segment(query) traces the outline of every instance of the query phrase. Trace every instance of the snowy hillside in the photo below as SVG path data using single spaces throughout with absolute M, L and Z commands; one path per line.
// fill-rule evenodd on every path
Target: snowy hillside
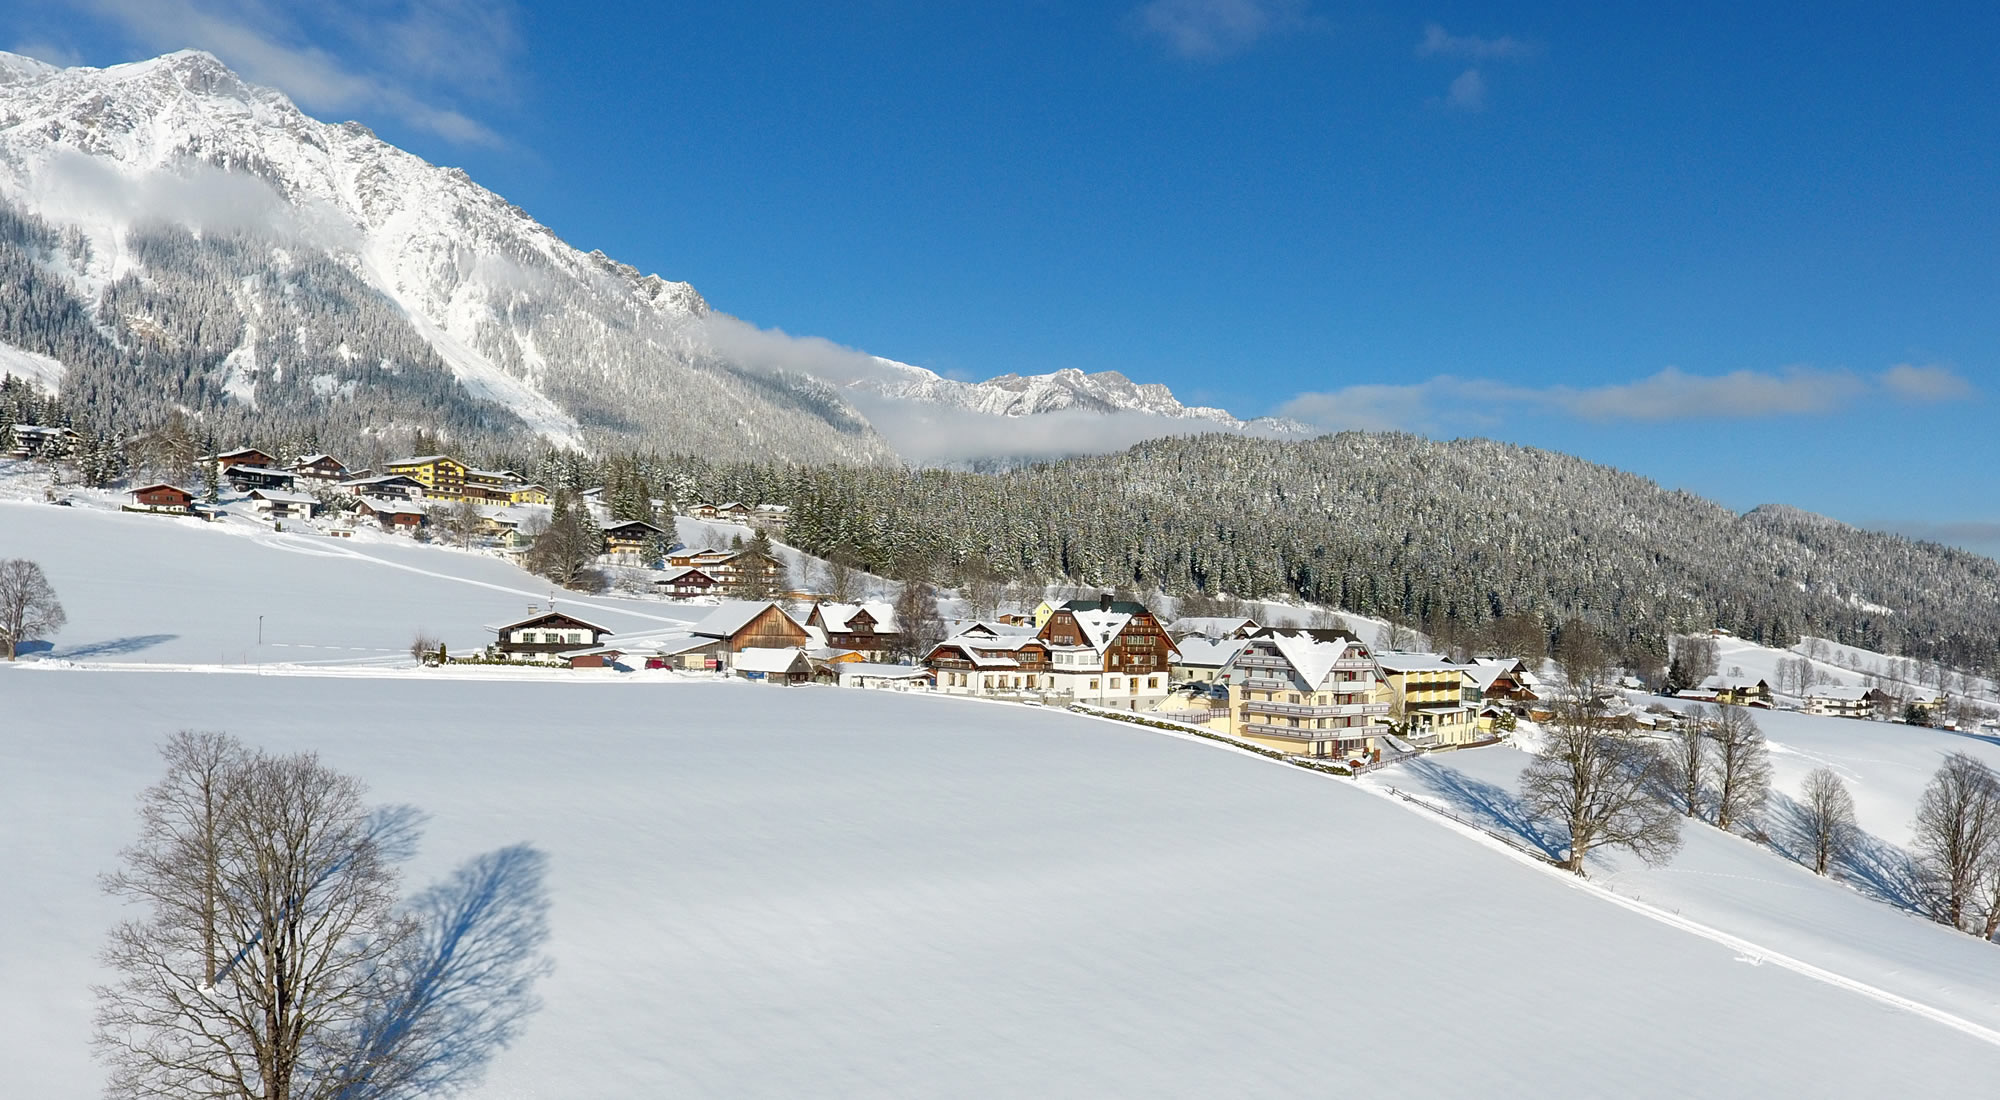
M 500 1054 L 479 1097 L 586 1095 L 1216 1096 L 1220 1095 L 1865 1096 L 1957 1092 L 2000 1071 L 2000 954 L 1765 857 L 1752 871 L 1719 862 L 1724 836 L 1652 879 L 1611 881 L 1633 908 L 1360 786 L 1168 734 L 1046 710 L 922 696 L 633 676 L 510 681 L 371 669 L 365 653 L 334 667 L 118 670 L 107 666 L 151 651 L 200 665 L 204 648 L 250 644 L 257 613 L 289 639 L 396 646 L 412 618 L 474 624 L 531 594 L 504 566 L 434 549 L 345 546 L 332 555 L 155 518 L 0 504 L 0 555 L 40 557 L 71 611 L 58 656 L 0 669 L 0 882 L 0 1034 L 8 1035 L 8 1090 L 37 1098 L 93 1095 L 100 1079 L 87 1050 L 96 950 L 120 911 L 96 886 L 134 832 L 133 795 L 158 775 L 154 746 L 174 728 L 225 729 L 271 750 L 306 749 L 429 815 L 426 844 L 407 877 L 423 885 L 474 854 L 525 841 L 549 855 L 553 972 L 518 1044 Z M 1773 738 L 1875 777 L 1883 754 L 1847 737 L 1905 730 L 1822 719 L 1812 732 L 1773 730 Z M 1443 757 L 1461 776 L 1501 779 L 1520 757 L 1502 749 Z M 598 601 L 592 611 L 639 630 L 657 606 Z M 1710 897 L 1693 916 L 1739 939 L 1691 933 L 1678 909 Z M 129 653 L 93 644 L 173 634 Z M 1920 770 L 1928 742 L 1894 755 Z M 1864 825 L 1882 831 L 1889 812 L 1864 809 Z
M 613 440 L 741 458 L 879 460 L 918 441 L 885 438 L 847 398 L 864 397 L 896 428 L 899 409 L 953 410 L 995 422 L 1056 412 L 1125 418 L 1109 442 L 1070 434 L 1070 453 L 1128 443 L 1135 416 L 1150 434 L 1199 428 L 1298 434 L 1298 424 L 1241 421 L 1219 409 L 1183 407 L 1164 387 L 1072 370 L 974 384 L 754 327 L 712 311 L 696 289 L 575 248 L 460 170 L 435 166 L 380 140 L 362 124 L 312 120 L 276 90 L 248 85 L 208 53 L 189 51 L 103 69 L 62 69 L 0 53 L 0 281 L 34 306 L 0 319 L 0 368 L 47 379 L 52 355 L 107 414 L 145 417 L 164 382 L 170 399 L 190 409 L 227 408 L 248 422 L 331 417 L 335 430 L 364 431 L 399 424 L 493 439 L 526 431 L 572 447 Z M 1004 433 L 989 444 L 1012 454 Z

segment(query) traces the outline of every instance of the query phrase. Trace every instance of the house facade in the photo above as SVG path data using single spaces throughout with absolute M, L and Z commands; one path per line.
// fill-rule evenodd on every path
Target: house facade
M 418 501 L 424 497 L 424 486 L 414 479 L 403 475 L 380 475 L 337 482 L 337 488 L 347 494 L 364 498 L 390 499 L 402 501 Z
M 1386 731 L 1390 705 L 1377 697 L 1380 686 L 1378 667 L 1368 647 L 1342 632 L 1268 629 L 1246 639 L 1221 672 L 1217 682 L 1226 687 L 1228 712 L 1219 725 L 1232 736 L 1287 753 L 1317 758 L 1372 759 L 1379 753 L 1378 737 Z
M 193 510 L 194 494 L 171 484 L 156 484 L 132 490 L 130 494 L 134 499 L 136 508 L 153 511 L 183 514 L 189 513 Z
M 298 478 L 328 484 L 335 484 L 348 479 L 349 475 L 345 465 L 329 454 L 314 454 L 302 457 L 286 468 Z
M 1718 676 L 1706 678 L 1697 690 L 1700 695 L 1711 695 L 1717 704 L 1756 707 L 1769 710 L 1774 704 L 1773 693 L 1768 683 L 1762 679 L 1753 681 L 1736 677 Z
M 601 529 L 606 553 L 615 557 L 636 561 L 644 557 L 646 548 L 651 541 L 663 537 L 663 532 L 659 527 L 641 520 L 625 520 L 606 525 Z
M 270 489 L 254 489 L 247 495 L 256 511 L 275 521 L 311 519 L 318 507 L 317 499 L 309 495 Z
M 733 655 L 747 649 L 802 649 L 811 643 L 810 634 L 775 603 L 764 601 L 729 601 L 720 605 L 708 616 L 691 628 L 692 636 L 718 641 L 725 657 L 733 666 Z
M 808 614 L 804 625 L 823 634 L 828 646 L 860 653 L 867 661 L 881 662 L 901 648 L 904 640 L 891 605 L 885 602 L 845 603 L 816 602 Z
M 230 486 L 240 492 L 258 489 L 290 491 L 296 487 L 296 475 L 289 471 L 245 464 L 238 464 L 227 468 L 222 475 Z
M 1871 719 L 1896 714 L 1900 700 L 1882 689 L 1863 686 L 1823 686 L 1809 690 L 1805 696 L 1803 709 L 1808 714 L 1863 719 Z
M 356 515 L 376 521 L 384 530 L 413 532 L 424 526 L 428 518 L 421 508 L 413 504 L 391 499 L 363 498 L 356 510 Z
M 218 473 L 225 473 L 235 466 L 275 467 L 279 465 L 279 459 L 254 447 L 244 447 L 208 456 L 202 456 L 201 461 L 214 463 Z
M 931 672 L 936 691 L 947 694 L 1045 698 L 1058 694 L 1050 645 L 1030 633 L 998 634 L 985 630 L 970 630 L 933 647 L 923 664 Z
M 1421 746 L 1457 746 L 1481 740 L 1477 711 L 1483 701 L 1479 686 L 1465 668 L 1440 655 L 1394 653 L 1375 656 L 1383 679 L 1375 700 L 1388 704 L 1390 717 L 1406 725 L 1405 738 Z
M 497 634 L 491 649 L 497 655 L 517 660 L 554 661 L 561 655 L 575 651 L 599 649 L 611 630 L 560 611 L 548 610 L 518 621 L 491 627 Z
M 1050 647 L 1051 671 L 1057 692 L 1079 702 L 1120 709 L 1156 710 L 1169 694 L 1172 664 L 1180 652 L 1156 617 L 1140 603 L 1114 600 L 1107 594 L 1096 600 L 1073 600 L 1037 616 L 1041 620 L 1035 634 Z

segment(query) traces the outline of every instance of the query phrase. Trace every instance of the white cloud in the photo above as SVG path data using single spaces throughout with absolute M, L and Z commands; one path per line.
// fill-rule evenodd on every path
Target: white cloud
M 1436 56 L 1477 60 L 1518 60 L 1537 56 L 1541 51 L 1539 44 L 1509 36 L 1486 38 L 1450 34 L 1439 24 L 1433 22 L 1426 26 L 1423 38 L 1418 43 L 1416 51 L 1419 56 Z
M 1592 387 L 1527 387 L 1488 380 L 1442 376 L 1409 385 L 1362 384 L 1332 391 L 1299 394 L 1276 413 L 1330 430 L 1359 429 L 1399 429 L 1432 433 L 1490 425 L 1504 412 L 1552 413 L 1597 422 L 1737 419 L 1821 415 L 1842 411 L 1871 396 L 1886 394 L 1914 401 L 1960 400 L 1975 393 L 1970 383 L 1945 368 L 1904 366 L 1870 377 L 1850 371 L 1794 367 L 1775 372 L 1739 371 L 1713 376 L 1693 375 L 1672 367 L 1636 381 Z
M 30 57 L 54 66 L 66 68 L 82 64 L 82 58 L 79 52 L 65 44 L 40 39 L 19 42 L 11 48 L 10 52 Z
M 1271 34 L 1300 30 L 1315 24 L 1305 0 L 1151 0 L 1134 12 L 1138 30 L 1161 41 L 1174 53 L 1191 59 L 1213 60 L 1243 52 Z
M 501 98 L 511 88 L 511 66 L 519 47 L 510 0 L 323 0 L 310 6 L 264 0 L 69 0 L 70 4 L 99 17 L 140 49 L 155 53 L 189 46 L 209 50 L 251 82 L 278 88 L 310 111 L 352 114 L 383 112 L 456 143 L 498 145 L 501 141 L 491 129 L 445 103 L 462 97 Z
M 1897 364 L 1881 374 L 1880 382 L 1890 394 L 1901 400 L 1912 402 L 1928 403 L 1973 399 L 1977 392 L 1970 382 L 1947 367 L 1936 365 Z
M 1450 84 L 1444 101 L 1447 106 L 1458 110 L 1475 111 L 1483 110 L 1485 105 L 1486 87 L 1484 80 L 1477 68 L 1466 70 Z
M 149 172 L 136 178 L 123 174 L 100 159 L 66 149 L 58 149 L 35 179 L 32 205 L 39 214 L 61 222 L 99 222 L 108 219 L 123 224 L 165 221 L 205 232 L 253 231 L 302 241 L 329 250 L 352 250 L 360 245 L 360 233 L 350 219 L 322 200 L 309 200 L 299 206 L 285 200 L 265 180 L 246 172 L 228 170 L 197 162 Z

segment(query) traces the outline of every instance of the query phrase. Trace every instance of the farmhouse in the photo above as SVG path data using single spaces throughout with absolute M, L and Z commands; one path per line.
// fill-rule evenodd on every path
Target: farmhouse
M 417 505 L 386 499 L 367 498 L 363 497 L 357 509 L 357 514 L 373 519 L 385 529 L 412 531 L 422 527 L 426 521 L 426 514 Z
M 1108 593 L 1096 600 L 1075 600 L 1049 609 L 1036 634 L 1049 646 L 1052 673 L 1057 691 L 1081 702 L 1134 710 L 1155 710 L 1168 695 L 1171 663 L 1180 653 L 1156 618 L 1143 605 L 1128 601 L 1116 601 Z
M 347 479 L 349 474 L 345 465 L 331 455 L 323 454 L 315 454 L 302 457 L 286 468 L 298 478 L 332 484 L 336 484 Z
M 1866 719 L 1896 713 L 1899 701 L 1896 697 L 1879 688 L 1863 686 L 1820 686 L 1808 690 L 1804 698 L 1804 709 L 1808 714 Z
M 257 489 L 268 489 L 289 491 L 295 488 L 296 476 L 289 471 L 245 464 L 239 464 L 227 467 L 223 475 L 226 481 L 239 492 Z
M 145 510 L 185 514 L 193 510 L 194 494 L 171 484 L 156 484 L 129 491 L 137 508 Z
M 734 653 L 731 671 L 746 679 L 784 685 L 811 683 L 813 676 L 813 667 L 803 650 L 796 647 L 772 648 L 749 647 Z
M 671 598 L 684 599 L 717 594 L 721 583 L 702 569 L 690 566 L 671 570 L 653 582 L 656 591 Z
M 779 649 L 804 647 L 811 642 L 809 633 L 775 603 L 765 601 L 727 601 L 690 629 L 694 636 L 719 641 L 727 654 L 733 655 L 751 648 Z
M 808 629 L 816 629 L 823 633 L 826 645 L 863 654 L 866 660 L 881 661 L 902 647 L 903 636 L 895 620 L 893 606 L 885 602 L 851 603 L 815 602 L 804 623 Z
M 1711 696 L 1718 704 L 1756 707 L 1769 710 L 1773 705 L 1773 693 L 1767 682 L 1761 679 L 1753 681 L 1717 675 L 1708 677 L 1699 685 L 1696 694 L 1703 696 Z
M 219 473 L 226 472 L 232 468 L 241 465 L 257 467 L 274 467 L 278 465 L 279 460 L 273 456 L 253 447 L 246 447 L 202 457 L 198 461 L 215 463 Z
M 982 630 L 961 633 L 935 647 L 926 655 L 925 666 L 932 673 L 937 690 L 947 694 L 977 695 L 1048 696 L 1057 690 L 1051 662 L 1051 646 L 1031 633 L 997 634 Z
M 551 609 L 511 623 L 491 627 L 497 634 L 491 650 L 499 655 L 515 659 L 551 660 L 560 655 L 599 648 L 610 630 L 566 613 Z
M 643 556 L 650 541 L 663 537 L 662 529 L 652 524 L 639 520 L 626 520 L 606 525 L 602 529 L 606 555 L 636 560 Z

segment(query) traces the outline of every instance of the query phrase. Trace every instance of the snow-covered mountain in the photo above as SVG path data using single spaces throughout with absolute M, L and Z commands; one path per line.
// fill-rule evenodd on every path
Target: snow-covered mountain
M 382 141 L 360 123 L 328 124 L 308 117 L 280 92 L 247 84 L 208 53 L 185 51 L 105 69 L 59 67 L 0 53 L 0 280 L 34 307 L 0 319 L 0 345 L 61 362 L 73 388 L 140 420 L 163 404 L 235 415 L 247 425 L 284 417 L 353 432 L 399 426 L 513 438 L 529 432 L 572 446 L 612 440 L 743 457 L 867 461 L 891 458 L 895 448 L 849 398 L 1010 418 L 1054 412 L 1129 413 L 1240 430 L 1250 426 L 1220 410 L 1182 406 L 1165 387 L 1076 371 L 963 384 L 901 363 L 857 382 L 846 366 L 872 357 L 833 349 L 847 362 L 822 370 L 811 355 L 769 353 L 784 338 L 713 312 L 696 289 L 576 248 L 457 169 L 438 167 Z
M 1071 367 L 1040 375 L 1007 374 L 976 383 L 947 379 L 927 369 L 883 359 L 884 373 L 852 382 L 850 387 L 892 398 L 953 407 L 994 416 L 1017 417 L 1075 410 L 1103 414 L 1139 414 L 1151 417 L 1212 422 L 1217 428 L 1233 430 L 1253 429 L 1269 434 L 1307 434 L 1311 429 L 1295 421 L 1270 418 L 1243 420 L 1221 408 L 1183 405 L 1163 383 L 1136 383 L 1118 371 L 1088 373 Z

